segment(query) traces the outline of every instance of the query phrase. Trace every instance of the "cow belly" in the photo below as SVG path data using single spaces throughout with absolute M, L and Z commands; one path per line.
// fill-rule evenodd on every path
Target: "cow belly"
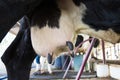
M 120 42 L 120 34 L 115 33 L 114 31 L 110 29 L 105 31 L 106 30 L 102 30 L 96 31 L 92 29 L 87 29 L 85 30 L 81 30 L 82 33 L 89 34 L 92 36 L 97 37 L 95 38 L 100 38 L 104 40 L 109 42 L 114 43 Z
M 65 32 L 61 30 L 56 28 L 52 29 L 47 27 L 45 27 L 41 29 L 37 28 L 39 27 L 33 27 L 35 28 L 31 28 L 31 35 L 32 43 L 33 47 L 37 54 L 39 54 L 43 56 L 45 56 L 49 53 L 53 52 L 54 51 L 56 47 L 65 45 L 68 40 L 70 41 L 72 37 L 71 34 L 72 36 L 71 32 L 69 35 L 65 33 Z
M 120 42 L 120 34 L 119 34 L 115 32 L 110 28 L 107 30 L 100 30 L 102 29 L 98 30 L 98 31 L 93 28 L 90 28 L 90 26 L 86 24 L 82 21 L 82 14 L 80 17 L 76 17 L 74 20 L 73 18 L 75 26 L 75 30 L 77 34 L 82 33 L 87 34 L 94 37 L 102 39 L 109 42 L 114 43 Z M 80 20 L 79 21 L 79 19 L 80 19 Z

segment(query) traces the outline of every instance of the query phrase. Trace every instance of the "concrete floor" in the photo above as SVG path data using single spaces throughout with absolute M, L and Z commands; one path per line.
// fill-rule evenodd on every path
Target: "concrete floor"
M 63 71 L 59 71 L 59 69 L 57 74 L 56 72 L 51 75 L 47 74 L 49 73 L 47 71 L 46 73 L 42 75 L 40 74 L 35 76 L 34 74 L 33 76 L 34 70 L 33 68 L 31 72 L 31 76 L 30 80 L 63 80 L 62 77 L 64 74 L 64 72 Z M 83 73 L 80 80 L 116 80 L 118 79 L 114 79 L 110 77 L 102 78 L 98 78 L 96 75 L 96 73 L 90 73 L 92 74 L 87 73 Z M 63 79 L 66 80 L 75 80 L 76 74 L 78 73 L 72 72 L 70 71 L 67 75 L 67 79 Z
M 96 78 L 84 79 L 79 79 L 82 80 L 118 80 L 116 79 L 111 78 L 107 77 L 109 78 Z
M 85 78 L 83 79 L 83 78 L 79 80 L 117 80 L 118 79 L 114 79 L 110 77 L 102 78 L 94 77 L 96 78 Z M 76 80 L 74 79 L 46 79 L 34 78 L 30 78 L 30 80 Z

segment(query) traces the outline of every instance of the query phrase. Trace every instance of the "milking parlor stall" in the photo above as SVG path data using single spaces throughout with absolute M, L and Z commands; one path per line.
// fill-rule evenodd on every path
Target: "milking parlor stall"
M 90 35 L 83 34 L 79 34 L 79 36 L 76 41 L 77 45 L 78 46 L 74 47 L 74 42 L 72 46 L 72 43 L 68 44 L 68 50 L 67 52 L 63 52 L 54 59 L 51 64 L 47 63 L 49 62 L 47 58 L 41 56 L 37 56 L 34 60 L 31 67 L 30 80 L 63 80 L 61 79 L 70 80 L 120 80 L 120 43 L 114 44 L 98 39 L 88 36 Z M 2 56 L 2 55 L 6 49 L 14 39 L 16 36 L 18 32 L 20 23 L 19 22 L 15 24 L 15 25 L 8 33 L 4 39 L 0 44 L 0 56 Z M 7 80 L 7 75 L 5 67 L 1 60 L 0 61 L 0 80 Z M 71 54 L 73 50 L 74 52 L 74 56 L 69 54 L 70 52 Z M 78 38 L 82 38 L 82 42 L 78 43 L 80 39 Z M 48 68 L 51 68 L 52 72 L 50 73 Z M 63 48 L 62 50 L 64 50 Z

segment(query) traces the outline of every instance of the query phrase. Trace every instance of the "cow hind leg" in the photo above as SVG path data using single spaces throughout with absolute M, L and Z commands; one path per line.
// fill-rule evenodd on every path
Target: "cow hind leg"
M 14 41 L 12 43 L 7 49 L 3 55 L 2 57 L 2 61 L 3 61 L 6 67 L 8 76 L 8 80 L 29 80 L 29 76 L 31 68 L 31 65 L 36 55 L 31 44 L 30 31 L 30 29 L 21 30 L 23 29 L 21 29 L 18 34 Z
M 40 64 L 41 68 L 40 66 L 41 70 L 41 74 L 43 74 L 45 71 L 45 65 L 46 57 L 41 56 L 40 59 Z
M 52 74 L 52 68 L 51 67 L 52 65 L 48 63 L 48 70 L 49 74 Z

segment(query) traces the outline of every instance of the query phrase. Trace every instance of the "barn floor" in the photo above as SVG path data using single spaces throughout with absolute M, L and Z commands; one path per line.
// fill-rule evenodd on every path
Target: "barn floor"
M 60 70 L 56 70 L 53 72 L 54 73 L 50 75 L 48 72 L 45 72 L 45 73 L 41 75 L 42 74 L 37 75 L 31 74 L 30 79 L 31 80 L 63 80 L 63 79 L 62 79 L 63 76 L 65 71 Z M 105 78 L 97 78 L 95 71 L 94 73 L 90 73 L 84 72 L 82 75 L 80 80 L 117 80 L 109 77 Z M 64 79 L 65 80 L 75 80 L 75 79 L 77 72 L 75 72 L 71 70 L 72 71 L 69 71 L 66 77 L 66 79 Z

